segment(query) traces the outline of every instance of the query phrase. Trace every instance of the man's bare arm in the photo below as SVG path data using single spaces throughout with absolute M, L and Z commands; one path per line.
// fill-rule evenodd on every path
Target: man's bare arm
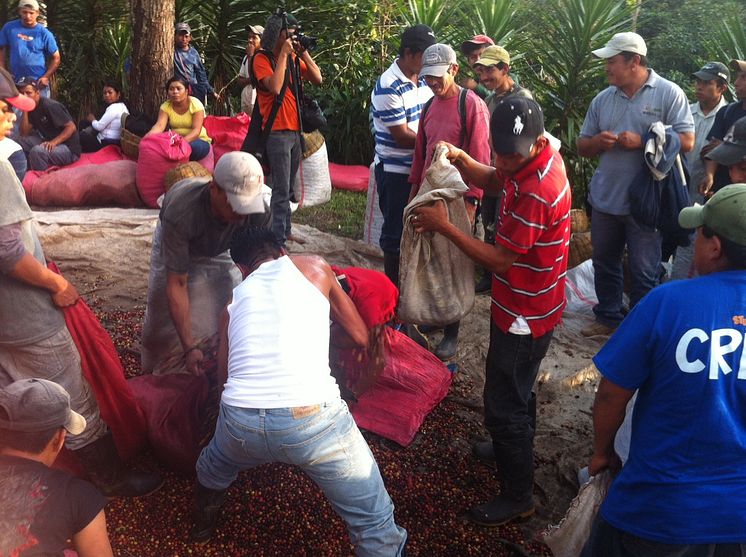
M 80 531 L 73 535 L 73 544 L 79 557 L 113 557 L 113 552 L 109 540 L 106 527 L 105 513 L 102 509 L 91 522 Z
M 625 417 L 626 407 L 634 392 L 619 386 L 606 379 L 602 378 L 599 384 L 594 403 L 593 410 L 594 436 L 593 447 L 594 451 L 589 464 L 589 475 L 595 475 L 607 468 L 614 468 L 618 463 L 614 448 L 615 436 Z
M 27 252 L 16 264 L 11 270 L 9 274 L 13 277 L 27 284 L 44 289 L 49 291 L 55 304 L 60 307 L 66 307 L 75 304 L 80 297 L 75 287 L 59 274 L 53 272 L 40 263 L 33 255 Z
M 196 374 L 199 370 L 199 364 L 203 358 L 203 353 L 196 347 L 196 343 L 191 330 L 190 307 L 188 291 L 188 274 L 167 273 L 166 293 L 170 315 L 180 339 L 186 358 L 186 367 L 189 372 Z

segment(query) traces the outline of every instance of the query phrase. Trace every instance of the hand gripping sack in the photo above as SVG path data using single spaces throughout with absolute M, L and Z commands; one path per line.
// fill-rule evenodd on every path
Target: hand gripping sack
M 468 190 L 458 171 L 447 159 L 445 149 L 437 148 L 418 194 L 404 210 L 404 226 L 400 249 L 400 298 L 397 312 L 400 320 L 410 323 L 443 326 L 460 320 L 470 311 L 474 303 L 474 265 L 471 259 L 443 235 L 431 232 L 420 234 L 415 232 L 412 220 L 417 207 L 434 203 L 445 203 L 450 222 L 467 235 L 471 235 L 472 229 L 463 199 L 464 195 Z

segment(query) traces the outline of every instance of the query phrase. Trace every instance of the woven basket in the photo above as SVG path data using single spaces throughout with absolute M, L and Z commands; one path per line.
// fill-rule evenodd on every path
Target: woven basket
M 571 225 L 571 233 L 579 233 L 588 232 L 590 229 L 590 223 L 586 212 L 582 209 L 573 209 L 570 211 Z
M 325 141 L 323 135 L 318 130 L 308 133 L 303 133 L 303 137 L 305 142 L 306 149 L 303 153 L 301 158 L 305 159 L 309 157 L 319 150 Z
M 581 233 L 572 233 L 569 244 L 568 269 L 574 268 L 592 257 L 592 252 L 591 236 L 590 232 L 583 232 Z
M 142 138 L 123 128 L 121 130 L 121 135 L 120 144 L 122 152 L 128 157 L 137 160 L 139 155 L 139 144 Z
M 211 173 L 198 162 L 194 161 L 179 165 L 171 169 L 165 174 L 164 183 L 165 191 L 168 192 L 175 183 L 186 178 L 201 177 L 212 177 Z

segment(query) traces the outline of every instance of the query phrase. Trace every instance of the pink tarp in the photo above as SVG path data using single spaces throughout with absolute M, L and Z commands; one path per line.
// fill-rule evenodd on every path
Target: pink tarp
M 329 163 L 329 171 L 333 188 L 362 192 L 367 191 L 369 178 L 369 166 L 344 165 L 335 163 Z

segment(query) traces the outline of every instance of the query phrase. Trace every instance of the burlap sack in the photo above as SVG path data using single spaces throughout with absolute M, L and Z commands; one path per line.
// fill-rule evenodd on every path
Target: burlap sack
M 400 249 L 400 295 L 397 313 L 402 322 L 442 326 L 461 320 L 474 305 L 474 263 L 449 240 L 440 234 L 429 232 L 419 234 L 415 232 L 412 221 L 414 208 L 435 202 L 446 203 L 449 221 L 467 235 L 471 235 L 471 226 L 463 199 L 464 195 L 468 190 L 458 171 L 446 158 L 444 149 L 437 149 L 418 194 L 404 210 L 404 226 Z

